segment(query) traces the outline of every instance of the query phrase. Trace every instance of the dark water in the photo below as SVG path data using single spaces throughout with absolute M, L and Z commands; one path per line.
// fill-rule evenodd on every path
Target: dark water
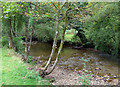
M 74 49 L 70 46 L 66 46 L 62 51 L 58 65 L 61 66 L 75 70 L 75 69 L 77 70 L 81 70 L 83 69 L 83 65 L 82 62 L 83 64 L 82 58 L 90 60 L 86 63 L 86 65 L 87 69 L 93 73 L 99 72 L 98 75 L 103 76 L 107 74 L 108 75 L 113 75 L 111 74 L 118 76 L 118 66 L 120 69 L 120 65 L 118 65 L 118 63 L 117 58 L 116 60 L 113 56 L 106 54 L 104 54 L 104 53 L 89 49 Z M 48 58 L 50 54 L 52 45 L 51 45 L 47 43 L 39 43 L 32 45 L 30 53 L 31 56 L 39 57 L 37 56 L 41 57 L 41 60 L 48 60 Z

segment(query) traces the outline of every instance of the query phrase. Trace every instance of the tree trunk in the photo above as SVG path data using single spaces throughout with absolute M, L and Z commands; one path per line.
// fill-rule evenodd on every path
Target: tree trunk
M 13 32 L 13 36 L 16 37 L 15 30 L 15 15 L 14 17 L 14 23 L 12 31 Z
M 27 19 L 26 18 L 25 29 L 25 52 L 24 56 L 25 62 L 27 60 L 29 53 L 32 41 L 32 37 L 33 33 L 34 23 L 32 26 L 32 34 L 30 36 L 30 40 L 28 44 L 28 34 L 29 34 L 28 30 L 30 27 L 29 22 L 30 24 L 30 16 L 27 21 Z M 28 9 L 26 8 L 27 13 L 28 11 Z M 31 9 L 31 4 L 30 6 L 30 11 Z
M 65 14 L 65 27 L 64 27 L 61 39 L 60 47 L 59 48 L 56 59 L 51 70 L 48 74 L 49 74 L 55 69 L 55 65 L 56 66 L 59 59 L 60 54 L 63 47 L 64 41 L 65 32 L 67 28 L 67 11 Z
M 35 27 L 33 22 L 32 27 L 32 32 L 30 38 L 28 49 L 28 54 L 29 54 L 31 46 L 33 34 L 35 32 L 33 31 Z
M 25 49 L 24 60 L 26 61 L 28 57 L 28 43 L 27 45 L 28 41 L 28 30 L 27 23 L 25 23 Z
M 25 62 L 27 60 L 30 50 L 32 41 L 32 37 L 34 32 L 33 33 L 34 25 L 33 23 L 32 27 L 32 34 L 31 32 L 29 43 L 28 40 L 28 32 L 29 34 L 28 30 L 29 26 L 28 28 L 29 23 L 28 26 L 26 23 L 25 32 L 25 56 L 24 54 Z
M 47 70 L 48 67 L 55 52 L 57 44 L 57 40 L 59 33 L 59 17 L 60 11 L 59 8 L 57 13 L 56 20 L 56 31 L 53 44 L 51 53 L 48 61 L 44 69 L 44 71 Z
M 12 33 L 11 30 L 12 30 L 11 19 L 9 19 L 9 27 L 8 34 L 9 44 L 9 48 L 12 49 L 14 48 L 13 43 Z
M 60 54 L 63 47 L 64 41 L 65 32 L 67 28 L 67 11 L 65 14 L 65 27 L 64 27 L 62 35 L 61 40 L 60 46 L 57 54 L 56 59 L 50 72 L 47 72 L 43 70 L 40 71 L 39 74 L 42 78 L 43 77 L 50 74 L 55 68 L 55 66 L 56 66 L 59 59 Z

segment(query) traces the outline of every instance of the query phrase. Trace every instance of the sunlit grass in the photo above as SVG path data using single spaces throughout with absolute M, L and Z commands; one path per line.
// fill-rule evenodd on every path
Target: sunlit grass
M 20 58 L 14 55 L 14 51 L 6 49 L 7 48 L 0 48 L 0 53 L 2 53 L 2 55 L 0 55 L 0 56 L 2 59 L 2 84 L 7 85 L 49 85 L 51 84 L 47 81 L 49 80 L 45 80 L 39 77 L 38 73 L 33 71 L 28 70 L 27 67 L 24 62 L 21 61 Z
M 75 34 L 65 34 L 65 41 L 71 41 L 71 40 L 74 35 Z

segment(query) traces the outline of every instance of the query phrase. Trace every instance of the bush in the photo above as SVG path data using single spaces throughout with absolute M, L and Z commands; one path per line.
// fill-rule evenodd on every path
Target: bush
M 55 31 L 56 30 L 51 27 L 48 27 L 50 26 L 45 24 L 41 24 L 36 26 L 36 30 L 35 34 L 38 39 L 43 42 L 46 42 L 50 40 L 53 40 Z
M 41 25 L 36 25 L 36 32 L 34 33 L 35 37 L 37 37 L 40 41 L 45 42 L 52 41 L 54 39 L 55 33 L 56 28 L 54 27 L 49 26 L 49 24 L 39 24 Z M 60 32 L 60 36 L 59 34 L 58 41 L 60 39 L 61 31 L 58 32 Z
M 71 40 L 71 42 L 80 43 L 82 43 L 80 39 L 77 35 L 74 35 Z
M 6 46 L 8 47 L 8 36 L 2 36 L 1 39 L 0 43 L 3 43 L 1 45 L 3 46 L 1 47 Z
M 22 53 L 22 52 L 24 48 L 23 44 L 22 43 L 22 39 L 20 39 L 24 37 L 13 37 L 13 43 L 16 48 L 16 51 L 20 53 Z M 1 39 L 2 47 L 5 46 L 9 47 L 8 46 L 8 42 L 9 44 L 8 40 L 8 36 L 2 36 L 2 41 Z
M 90 85 L 91 81 L 90 79 L 91 79 L 93 74 L 92 73 L 88 73 L 88 70 L 86 68 L 86 64 L 89 60 L 82 58 L 83 63 L 82 64 L 84 65 L 84 69 L 83 67 L 84 71 L 83 70 L 82 75 L 83 76 L 79 77 L 80 82 L 79 80 L 79 83 L 82 82 L 82 85 Z
M 108 53 L 112 54 L 117 56 L 118 54 L 118 50 L 120 45 L 119 34 L 120 36 L 119 23 L 119 11 L 118 7 L 119 9 L 118 3 L 98 3 L 93 7 L 95 7 L 99 8 L 99 10 L 97 10 L 97 14 L 94 10 L 92 16 L 87 16 L 85 22 L 84 26 L 85 28 L 85 34 L 88 40 L 95 45 L 95 48 L 105 52 Z
M 32 62 L 32 56 L 28 56 L 27 61 L 28 63 Z
M 23 36 L 19 36 L 21 37 L 15 37 L 13 38 L 13 42 L 16 48 L 16 50 L 17 52 L 22 53 L 23 49 L 24 49 L 24 45 L 22 44 L 23 40 L 22 41 Z

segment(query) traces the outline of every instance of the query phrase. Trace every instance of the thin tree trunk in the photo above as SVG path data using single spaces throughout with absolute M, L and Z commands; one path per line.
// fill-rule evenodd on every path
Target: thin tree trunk
M 58 8 L 58 12 L 56 18 L 56 31 L 53 44 L 51 53 L 48 61 L 44 69 L 44 71 L 47 70 L 48 67 L 55 52 L 57 44 L 57 40 L 59 33 L 59 18 L 60 10 Z
M 32 26 L 32 33 L 30 37 L 30 40 L 28 48 L 28 54 L 29 54 L 31 46 L 33 33 L 34 33 L 33 29 L 36 28 L 34 26 L 34 22 Z
M 11 31 L 12 27 L 11 23 L 11 19 L 9 19 L 9 28 L 8 32 L 9 44 L 9 48 L 12 49 L 14 48 L 13 43 L 12 32 Z
M 27 60 L 28 56 L 28 43 L 27 45 L 28 41 L 28 30 L 27 23 L 25 23 L 25 52 L 24 56 L 25 62 Z
M 60 54 L 63 47 L 64 39 L 64 34 L 63 34 L 60 45 L 59 50 L 57 54 L 56 60 L 55 61 L 51 70 L 48 74 L 50 74 L 54 69 L 59 59 Z
M 27 22 L 26 20 L 25 27 L 25 37 L 26 35 L 25 40 L 25 52 L 24 56 L 25 60 L 26 61 L 28 57 L 31 45 L 33 32 L 33 27 L 32 29 L 32 33 L 30 37 L 30 42 L 28 44 L 28 34 L 29 34 L 28 30 L 30 27 L 29 28 L 30 19 L 29 17 Z M 30 4 L 30 8 L 31 10 L 31 6 Z M 28 11 L 27 7 L 26 10 L 27 11 Z M 33 26 L 34 28 L 34 25 Z
M 67 28 L 67 11 L 65 14 L 65 27 L 64 27 L 61 39 L 60 47 L 59 48 L 56 59 L 50 72 L 46 74 L 50 74 L 55 68 L 55 66 L 56 66 L 59 59 L 60 54 L 63 47 L 64 41 L 65 32 Z
M 14 23 L 12 33 L 13 31 L 13 36 L 16 37 L 15 30 L 15 15 L 14 17 Z
M 65 32 L 67 28 L 67 12 L 66 10 L 65 17 L 65 27 L 64 27 L 62 35 L 61 40 L 60 46 L 57 54 L 56 59 L 51 70 L 49 71 L 51 72 L 47 72 L 44 70 L 42 70 L 40 68 L 39 75 L 44 78 L 44 76 L 48 75 L 54 70 L 57 63 L 59 59 L 60 54 L 63 47 L 64 41 Z M 51 51 L 51 53 L 52 53 L 52 52 Z M 49 60 L 50 60 L 50 59 L 49 58 Z M 50 63 L 50 62 L 49 61 L 49 63 Z M 48 66 L 47 65 L 47 67 L 48 67 Z

